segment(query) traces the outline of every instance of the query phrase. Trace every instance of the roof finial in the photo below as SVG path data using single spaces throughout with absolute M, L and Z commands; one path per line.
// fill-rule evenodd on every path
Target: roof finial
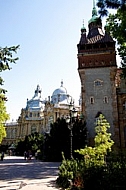
M 83 29 L 84 27 L 84 18 L 83 20 Z
M 61 80 L 61 87 L 63 87 L 63 80 Z
M 95 5 L 95 0 L 93 0 L 93 8 L 92 13 L 92 17 L 95 16 L 97 16 L 97 11 Z
M 95 8 L 95 0 L 93 0 L 93 8 Z
M 86 33 L 86 29 L 84 25 L 84 18 L 83 21 L 83 25 L 81 29 L 81 34 L 82 34 Z

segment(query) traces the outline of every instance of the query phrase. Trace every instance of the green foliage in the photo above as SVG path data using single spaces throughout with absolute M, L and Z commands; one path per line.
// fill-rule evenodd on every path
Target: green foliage
M 16 52 L 19 47 L 20 46 L 12 46 L 14 47 L 11 47 L 7 48 L 9 47 L 1 48 L 0 46 L 0 72 L 4 71 L 8 69 L 10 69 L 10 68 L 9 64 L 11 63 L 15 63 L 16 62 L 18 58 L 13 58 L 13 52 L 15 52 L 16 54 Z M 5 121 L 7 121 L 9 118 L 9 116 L 6 111 L 5 102 L 8 99 L 5 96 L 6 90 L 2 88 L 0 88 L 0 143 L 1 143 L 3 138 L 6 137 L 6 133 L 4 125 Z M 3 81 L 4 82 L 1 76 L 0 77 L 0 85 L 3 85 Z
M 115 9 L 118 11 L 114 14 L 109 14 L 108 18 L 107 19 L 107 23 L 106 27 L 107 31 L 111 34 L 111 36 L 117 40 L 117 47 L 118 53 L 121 58 L 121 64 L 123 72 L 122 77 L 126 78 L 126 4 L 125 0 L 120 1 L 116 0 L 99 0 L 97 4 L 97 5 L 100 9 L 99 14 L 102 16 L 107 16 L 108 14 L 108 9 L 110 8 Z
M 5 102 L 4 101 L 0 99 L 0 143 L 1 143 L 3 138 L 6 137 L 6 133 L 5 126 L 4 125 L 5 121 L 9 119 L 9 116 L 6 111 Z
M 55 123 L 51 124 L 51 126 L 50 135 L 46 134 L 45 139 L 45 152 L 46 160 L 49 161 L 61 161 L 62 159 L 62 154 L 60 153 L 64 152 L 65 158 L 70 158 L 70 131 L 66 122 L 65 119 L 58 119 Z M 80 148 L 84 148 L 85 146 L 87 136 L 86 123 L 79 120 L 77 120 L 74 125 L 73 128 L 73 136 L 72 140 L 73 150 Z M 73 155 L 74 157 L 78 155 L 75 152 Z
M 126 157 L 126 154 L 117 154 L 116 152 L 112 152 L 111 148 L 114 142 L 111 139 L 111 134 L 106 131 L 110 128 L 110 125 L 102 114 L 100 114 L 100 115 L 97 119 L 97 121 L 95 129 L 96 133 L 95 140 L 95 147 L 86 147 L 82 149 L 75 151 L 77 152 L 82 155 L 83 155 L 83 159 L 79 160 L 66 160 L 63 154 L 63 160 L 59 168 L 59 174 L 57 180 L 57 185 L 65 189 L 74 190 L 87 190 L 91 189 L 96 190 L 114 190 L 116 189 L 121 190 L 125 190 L 126 188 L 125 180 L 126 178 L 126 165 L 125 161 Z
M 107 121 L 103 115 L 101 113 L 96 124 L 95 130 L 96 134 L 94 141 L 95 139 L 95 147 L 103 152 L 103 154 L 106 154 L 107 156 L 107 151 L 111 151 L 111 148 L 114 143 L 114 142 L 111 138 L 111 133 L 108 132 L 108 130 L 110 127 L 109 123 Z
M 31 150 L 33 154 L 37 151 L 40 150 L 38 151 L 43 152 L 43 151 L 42 147 L 43 149 L 44 138 L 43 134 L 41 134 L 36 132 L 30 135 L 26 136 L 24 141 L 19 141 L 16 148 L 16 152 L 20 153 L 19 154 L 19 155 L 23 155 L 24 154 L 24 150 L 25 151 Z
M 124 156 L 122 160 L 122 155 L 111 154 L 111 157 L 109 158 L 109 162 L 107 162 L 107 165 L 91 165 L 90 167 L 86 167 L 83 160 L 65 160 L 64 158 L 59 169 L 59 174 L 57 180 L 56 180 L 58 187 L 62 187 L 63 189 L 76 190 L 87 190 L 91 189 L 98 190 L 106 190 L 106 189 L 110 190 L 114 190 L 116 189 L 121 190 L 125 190 L 126 186 L 125 180 L 126 178 L 126 167 L 125 158 Z M 118 159 L 120 155 L 121 159 Z
M 69 148 L 67 147 L 70 147 L 69 142 L 69 130 L 66 123 L 64 119 L 58 119 L 55 123 L 51 124 L 50 134 L 46 134 L 45 139 L 45 152 L 46 160 L 49 161 L 60 161 L 62 160 L 62 156 L 61 152 L 65 152 L 64 153 L 67 158 L 69 155 Z
M 98 0 L 97 2 L 97 6 L 100 8 L 99 11 L 100 16 L 107 16 L 108 14 L 108 9 L 116 9 L 120 8 L 123 12 L 125 9 L 125 0 Z
M 126 176 L 126 165 L 125 161 L 121 162 L 108 162 L 106 166 L 93 166 L 87 169 L 82 175 L 84 178 L 84 190 L 94 189 L 95 190 L 106 190 L 106 189 L 110 190 L 114 190 L 116 189 L 121 190 L 125 190 L 126 186 L 125 182 Z
M 19 59 L 17 58 L 13 58 L 13 53 L 17 53 L 17 49 L 19 48 L 19 44 L 18 46 L 7 47 L 3 48 L 0 47 L 0 72 L 4 71 L 8 69 L 9 70 L 11 69 L 10 64 L 13 63 L 17 63 L 15 62 Z M 0 88 L 0 94 L 3 93 L 7 92 L 6 91 L 5 89 Z M 0 85 L 3 85 L 3 81 L 4 82 L 1 76 L 0 79 Z
M 106 131 L 111 127 L 103 115 L 101 113 L 97 119 L 97 121 L 95 129 L 96 135 L 94 140 L 95 142 L 95 147 L 87 147 L 83 149 L 77 150 L 75 151 L 84 156 L 84 161 L 87 167 L 104 165 L 106 162 L 106 156 L 109 150 L 110 152 L 111 150 L 111 148 L 115 141 L 111 140 L 111 134 Z
M 116 39 L 118 44 L 117 45 L 118 52 L 120 56 L 122 61 L 121 62 L 123 70 L 123 77 L 126 77 L 126 11 L 122 11 L 121 9 L 118 9 L 116 14 L 110 14 L 107 20 L 107 27 L 106 27 L 109 32 L 110 32 L 111 36 L 112 36 Z M 126 9 L 126 6 L 125 7 Z
M 67 188 L 71 185 L 75 183 L 76 179 L 78 176 L 78 174 L 83 167 L 82 168 L 83 163 L 76 159 L 77 160 L 73 159 L 70 160 L 66 159 L 65 158 L 63 152 L 62 155 L 63 159 L 61 165 L 59 167 L 59 172 L 58 177 L 56 181 L 57 185 L 60 187 Z

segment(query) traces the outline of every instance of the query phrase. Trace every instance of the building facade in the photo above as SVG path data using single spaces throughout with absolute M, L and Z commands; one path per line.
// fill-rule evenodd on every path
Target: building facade
M 49 133 L 50 129 L 51 123 L 55 123 L 58 118 L 66 118 L 69 114 L 69 106 L 72 101 L 73 103 L 73 97 L 68 94 L 66 89 L 63 85 L 63 81 L 61 81 L 61 86 L 55 90 L 52 94 L 52 96 L 49 96 L 48 99 L 42 99 L 42 91 L 39 85 L 37 85 L 37 87 L 34 93 L 34 96 L 29 101 L 27 98 L 26 107 L 21 109 L 21 113 L 16 123 L 15 122 L 7 123 L 6 124 L 6 129 L 7 135 L 4 139 L 2 143 L 3 144 L 10 144 L 18 142 L 20 140 L 24 140 L 26 136 L 36 132 L 41 133 Z M 76 110 L 77 109 L 79 115 L 80 111 L 80 107 L 79 105 L 75 105 Z M 14 134 L 13 137 L 12 138 L 12 134 L 13 132 Z M 14 128 L 15 129 L 15 133 L 14 132 Z

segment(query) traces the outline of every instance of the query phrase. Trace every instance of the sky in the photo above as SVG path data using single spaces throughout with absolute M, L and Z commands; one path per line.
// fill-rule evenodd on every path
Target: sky
M 0 33 L 1 38 L 0 43 L 0 47 L 21 45 L 16 54 L 13 54 L 13 57 L 18 57 L 19 59 L 16 64 L 11 64 L 11 70 L 2 72 L 1 74 L 5 82 L 3 87 L 8 91 L 6 94 L 8 100 L 6 104 L 7 111 L 10 115 L 10 121 L 16 121 L 20 115 L 21 109 L 26 107 L 27 98 L 30 99 L 34 96 L 34 92 L 38 84 L 42 89 L 42 99 L 48 98 L 48 96 L 52 96 L 54 90 L 60 87 L 62 79 L 63 81 L 63 86 L 67 89 L 67 93 L 71 95 L 74 99 L 77 105 L 81 91 L 81 85 L 78 70 L 77 49 L 77 45 L 80 39 L 81 33 L 80 31 L 84 20 L 84 24 L 88 32 L 88 22 L 92 16 L 93 0 L 45 0 L 0 0 L 0 25 L 1 26 Z

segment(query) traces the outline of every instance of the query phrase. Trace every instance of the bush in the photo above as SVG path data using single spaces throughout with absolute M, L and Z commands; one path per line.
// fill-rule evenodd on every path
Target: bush
M 117 154 L 116 155 L 111 152 L 111 148 L 114 143 L 111 139 L 111 134 L 107 132 L 107 130 L 110 126 L 106 119 L 105 119 L 103 115 L 100 115 L 96 124 L 97 124 L 95 129 L 96 133 L 95 140 L 95 147 L 86 147 L 83 149 L 78 150 L 74 151 L 76 152 L 83 156 L 83 160 L 65 160 L 64 155 L 63 156 L 63 160 L 59 168 L 59 176 L 58 180 L 57 180 L 60 186 L 61 187 L 62 187 L 64 180 L 66 185 L 65 188 L 69 188 L 69 190 L 87 190 L 91 189 L 96 190 L 122 190 L 126 189 L 125 181 L 126 179 L 126 169 L 125 156 L 124 154 L 123 156 L 121 151 L 121 155 Z
M 62 154 L 63 159 L 61 165 L 59 167 L 59 172 L 58 176 L 60 177 L 58 177 L 56 182 L 59 187 L 64 187 L 63 188 L 65 187 L 66 188 L 70 186 L 73 180 L 78 169 L 78 161 L 73 159 L 71 160 L 66 159 L 68 160 L 66 160 L 63 153 Z M 63 186 L 62 185 L 63 183 Z

